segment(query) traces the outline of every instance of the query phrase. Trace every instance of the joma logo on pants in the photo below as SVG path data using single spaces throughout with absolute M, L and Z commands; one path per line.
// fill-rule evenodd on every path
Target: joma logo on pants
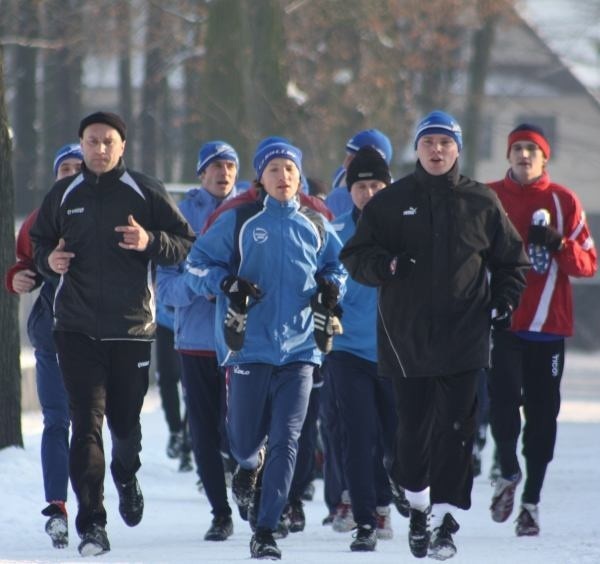
M 142 361 L 137 363 L 137 367 L 140 368 L 146 367 L 150 365 L 150 361 L 148 360 L 146 361 Z
M 558 354 L 556 354 L 552 356 L 551 367 L 551 372 L 553 377 L 558 377 L 559 373 L 559 366 L 560 354 L 556 353 Z

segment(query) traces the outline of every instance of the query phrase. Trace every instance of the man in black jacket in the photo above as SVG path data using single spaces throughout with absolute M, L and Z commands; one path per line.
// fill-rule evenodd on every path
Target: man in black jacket
M 452 514 L 454 508 L 470 508 L 473 477 L 471 459 L 475 427 L 477 376 L 481 368 L 488 366 L 490 324 L 500 326 L 508 323 L 524 286 L 528 261 L 520 238 L 493 192 L 485 186 L 459 174 L 458 159 L 463 142 L 460 127 L 453 116 L 435 110 L 418 124 L 415 141 L 418 160 L 415 171 L 379 193 L 365 206 L 355 234 L 346 244 L 340 256 L 352 277 L 360 283 L 378 287 L 378 369 L 381 375 L 393 378 L 397 399 L 399 422 L 392 478 L 405 490 L 410 506 L 409 546 L 415 557 L 451 558 L 457 552 L 452 537 L 459 527 Z M 431 534 L 427 523 L 431 510 Z
M 143 498 L 136 476 L 140 463 L 141 439 L 140 414 L 148 383 L 151 344 L 155 330 L 154 276 L 155 264 L 175 264 L 185 259 L 194 239 L 193 232 L 158 180 L 126 169 L 122 157 L 125 149 L 126 125 L 117 114 L 97 112 L 81 120 L 79 134 L 84 160 L 80 174 L 57 182 L 44 199 L 37 219 L 30 232 L 37 268 L 46 276 L 59 278 L 54 303 L 54 338 L 68 396 L 72 422 L 72 435 L 69 457 L 70 479 L 78 501 L 76 525 L 81 541 L 79 551 L 82 556 L 102 554 L 110 549 L 105 529 L 106 513 L 103 503 L 103 487 L 105 468 L 102 426 L 106 415 L 113 442 L 111 471 L 119 496 L 119 511 L 126 524 L 133 527 L 140 522 L 143 514 Z

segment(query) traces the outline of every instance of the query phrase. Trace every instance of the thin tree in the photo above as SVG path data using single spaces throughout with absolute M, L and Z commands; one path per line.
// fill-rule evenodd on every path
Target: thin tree
M 481 128 L 485 91 L 485 85 L 489 68 L 496 27 L 500 14 L 497 8 L 497 3 L 492 0 L 481 0 L 478 4 L 478 11 L 481 18 L 481 26 L 473 32 L 471 43 L 472 51 L 468 69 L 468 78 L 467 93 L 463 123 L 463 134 L 465 151 L 462 160 L 462 168 L 465 174 L 472 177 L 476 175 L 476 166 L 479 156 L 479 147 L 481 139 Z
M 10 446 L 23 446 L 21 426 L 21 390 L 20 349 L 18 325 L 18 299 L 4 291 L 0 295 L 0 365 L 2 369 L 0 373 L 0 449 Z M 14 198 L 13 179 L 11 167 L 12 145 L 5 103 L 3 47 L 0 43 L 0 200 L 2 204 L 0 208 L 0 271 L 3 275 L 14 261 Z
M 232 144 L 236 149 L 243 164 L 250 163 L 251 126 L 247 126 L 247 104 L 245 98 L 244 68 L 247 68 L 251 60 L 251 45 L 242 39 L 243 31 L 243 17 L 246 3 L 235 0 L 222 0 L 209 3 L 206 42 L 206 67 L 201 79 L 202 104 L 201 108 L 204 140 L 213 139 L 222 139 Z
M 18 214 L 25 215 L 35 206 L 35 199 L 33 193 L 37 184 L 37 164 L 39 160 L 37 152 L 38 135 L 35 126 L 37 114 L 36 107 L 37 98 L 36 83 L 36 64 L 38 48 L 30 45 L 15 45 L 14 50 L 16 78 L 13 118 L 14 128 L 14 177 L 16 189 L 15 194 L 15 205 Z M 24 38 L 35 37 L 39 32 L 39 24 L 36 6 L 34 2 L 20 2 L 17 8 L 16 28 L 19 35 Z

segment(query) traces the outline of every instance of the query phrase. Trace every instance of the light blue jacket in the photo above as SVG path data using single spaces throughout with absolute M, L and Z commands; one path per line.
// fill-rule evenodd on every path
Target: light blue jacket
M 377 327 L 377 289 L 360 284 L 349 277 L 346 286 L 346 292 L 342 301 L 343 315 L 342 322 L 344 330 L 342 334 L 335 336 L 333 342 L 333 350 L 348 352 L 372 362 L 377 362 L 377 341 L 376 337 Z M 333 226 L 343 244 L 355 233 L 358 210 L 354 208 L 350 211 L 345 213 L 333 221 Z
M 175 307 L 174 331 L 175 337 L 175 349 L 180 350 L 192 350 L 215 351 L 215 304 L 205 298 L 194 293 L 185 281 L 185 261 L 176 266 L 162 267 L 157 268 L 157 300 L 159 304 Z M 189 190 L 178 206 L 198 237 L 207 219 L 223 200 L 215 198 L 204 188 Z M 226 199 L 236 197 L 235 187 Z
M 321 363 L 322 355 L 316 346 L 313 334 L 313 318 L 310 300 L 317 289 L 317 278 L 321 277 L 335 282 L 343 296 L 347 274 L 338 257 L 342 246 L 330 223 L 316 211 L 301 209 L 297 198 L 283 203 L 266 195 L 263 201 L 253 202 L 224 212 L 203 236 L 197 239 L 188 257 L 186 281 L 193 292 L 207 296 L 217 296 L 216 337 L 217 356 L 221 364 L 262 363 L 279 366 L 293 362 Z M 224 342 L 223 325 L 228 302 L 220 286 L 224 278 L 233 274 L 257 284 L 263 293 L 263 298 L 249 309 L 244 344 L 239 352 L 231 353 Z

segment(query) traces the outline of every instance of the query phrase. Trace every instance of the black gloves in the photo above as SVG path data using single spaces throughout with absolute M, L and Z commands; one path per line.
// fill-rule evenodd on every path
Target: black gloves
M 549 250 L 554 252 L 559 250 L 563 244 L 563 237 L 557 230 L 550 226 L 536 225 L 529 226 L 528 239 L 529 244 L 544 246 L 548 248 Z
M 409 275 L 417 261 L 406 252 L 404 252 L 392 257 L 388 265 L 389 273 L 393 279 L 404 279 Z
M 262 292 L 257 285 L 246 280 L 232 275 L 230 275 L 223 279 L 220 285 L 222 290 L 229 299 L 231 303 L 240 308 L 247 307 L 249 298 L 251 297 L 258 301 L 262 296 Z
M 512 307 L 508 304 L 501 304 L 503 305 L 492 306 L 491 315 L 491 324 L 494 330 L 499 331 L 507 330 L 511 327 L 512 317 Z
M 314 333 L 315 342 L 320 350 L 326 354 L 330 352 L 332 347 L 333 337 L 336 334 L 341 334 L 343 330 L 340 320 L 342 313 L 342 309 L 337 303 L 339 295 L 339 289 L 335 283 L 324 279 L 319 279 L 318 283 L 317 292 L 311 299 L 311 306 L 313 311 Z
M 224 323 L 224 337 L 228 348 L 232 351 L 237 351 L 241 350 L 244 341 L 248 309 L 250 297 L 258 302 L 262 297 L 262 292 L 257 285 L 242 278 L 231 275 L 223 279 L 220 285 L 222 290 L 229 300 L 229 305 Z
M 315 296 L 323 306 L 329 310 L 333 310 L 338 303 L 339 295 L 339 289 L 337 285 L 331 281 L 321 278 L 318 280 L 317 293 Z

